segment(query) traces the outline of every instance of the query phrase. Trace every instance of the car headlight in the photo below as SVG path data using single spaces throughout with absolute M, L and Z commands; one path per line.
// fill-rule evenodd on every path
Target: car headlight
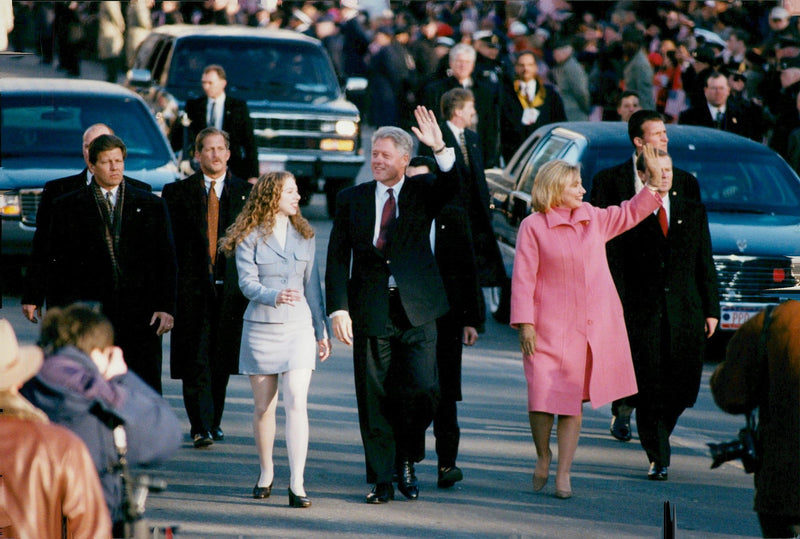
M 21 198 L 18 191 L 9 191 L 0 193 L 0 215 L 6 217 L 19 216 L 21 213 Z
M 357 133 L 357 125 L 354 121 L 348 120 L 340 120 L 336 122 L 335 130 L 338 135 L 351 137 Z
M 789 258 L 791 262 L 791 278 L 795 281 L 795 286 L 800 285 L 800 256 L 790 256 Z

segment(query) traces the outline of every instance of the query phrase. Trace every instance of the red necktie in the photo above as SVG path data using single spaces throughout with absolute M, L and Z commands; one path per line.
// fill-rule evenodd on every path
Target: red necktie
M 666 238 L 668 234 L 668 222 L 666 212 L 663 206 L 661 206 L 658 211 L 658 220 L 663 234 Z
M 396 201 L 393 193 L 393 189 L 389 188 L 387 191 L 389 196 L 383 207 L 378 238 L 376 242 L 376 247 L 382 251 L 386 244 L 388 231 L 396 218 Z

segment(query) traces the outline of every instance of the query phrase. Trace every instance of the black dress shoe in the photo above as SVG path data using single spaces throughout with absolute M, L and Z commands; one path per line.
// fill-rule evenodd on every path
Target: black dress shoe
M 211 436 L 214 441 L 223 441 L 225 437 L 223 432 L 221 428 L 220 427 L 216 427 L 211 430 Z
M 625 442 L 632 440 L 632 434 L 630 424 L 630 416 L 612 416 L 612 419 L 610 429 L 611 434 L 618 440 Z
M 649 480 L 662 481 L 668 480 L 668 468 L 665 466 L 657 466 L 655 462 L 651 462 L 647 475 Z
M 373 504 L 382 504 L 394 499 L 394 489 L 391 483 L 377 483 L 366 496 L 365 499 L 366 503 Z
M 274 483 L 270 483 L 270 485 L 266 487 L 259 487 L 257 483 L 253 489 L 253 498 L 258 499 L 265 499 L 270 497 L 273 484 Z
M 214 443 L 212 438 L 210 434 L 206 432 L 207 433 L 197 433 L 192 436 L 194 448 L 204 448 L 209 446 Z
M 419 492 L 418 483 L 415 474 L 414 463 L 410 461 L 404 461 L 398 470 L 398 489 L 407 499 L 414 500 L 418 498 Z
M 288 490 L 289 502 L 289 507 L 300 508 L 306 508 L 311 506 L 311 500 L 306 496 L 298 496 L 294 494 L 290 487 Z
M 453 486 L 457 482 L 463 480 L 463 473 L 456 465 L 451 467 L 440 467 L 438 470 L 438 475 L 437 488 L 448 488 Z

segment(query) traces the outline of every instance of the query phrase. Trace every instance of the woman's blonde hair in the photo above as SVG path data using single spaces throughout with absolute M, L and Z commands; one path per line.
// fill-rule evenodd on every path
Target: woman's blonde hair
M 279 203 L 285 182 L 295 177 L 289 172 L 270 172 L 261 176 L 254 186 L 241 212 L 233 224 L 228 227 L 226 234 L 219 242 L 220 251 L 227 256 L 232 255 L 238 245 L 255 229 L 259 229 L 260 237 L 267 238 L 275 225 L 275 217 L 279 209 Z M 314 237 L 314 230 L 298 209 L 297 214 L 289 217 L 290 223 L 300 234 L 303 238 L 308 239 Z
M 534 211 L 546 213 L 553 207 L 558 206 L 562 201 L 563 190 L 580 175 L 580 169 L 578 165 L 573 165 L 563 160 L 552 160 L 541 167 L 535 177 L 531 193 L 531 204 Z

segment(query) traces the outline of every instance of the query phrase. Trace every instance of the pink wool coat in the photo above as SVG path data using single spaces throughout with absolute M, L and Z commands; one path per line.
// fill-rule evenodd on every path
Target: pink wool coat
M 567 415 L 580 415 L 587 384 L 589 400 L 594 408 L 637 392 L 635 377 L 621 303 L 609 270 L 606 255 L 606 242 L 636 225 L 659 207 L 662 199 L 646 188 L 629 201 L 603 209 L 585 203 L 575 210 L 553 209 L 545 213 L 534 213 L 523 220 L 518 233 L 511 291 L 511 326 L 532 322 L 536 331 L 535 354 L 523 358 L 528 390 L 528 410 Z

